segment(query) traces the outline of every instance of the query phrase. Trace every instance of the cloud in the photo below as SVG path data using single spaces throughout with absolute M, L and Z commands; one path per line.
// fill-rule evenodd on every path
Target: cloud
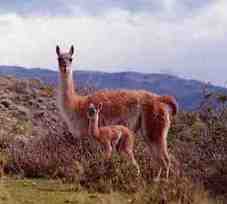
M 73 16 L 82 15 L 101 15 L 107 13 L 111 10 L 119 9 L 127 11 L 133 13 L 150 13 L 160 15 L 164 12 L 175 16 L 176 15 L 180 14 L 184 16 L 193 11 L 206 6 L 210 4 L 214 0 L 196 0 L 198 1 L 190 0 L 111 0 L 107 1 L 103 0 L 66 0 L 47 0 L 43 1 L 37 0 L 8 0 L 0 2 L 0 13 L 6 14 L 7 13 L 15 13 L 19 15 L 26 16 L 35 15 L 56 16 L 75 15 Z
M 193 78 L 212 82 L 216 84 L 223 85 L 226 79 L 227 71 L 226 67 L 227 39 L 227 2 L 222 0 L 207 4 L 208 1 L 197 1 L 200 8 L 196 8 L 194 1 L 190 0 L 182 0 L 180 4 L 177 0 L 149 1 L 117 1 L 105 1 L 100 9 L 99 4 L 91 3 L 88 6 L 88 1 L 77 1 L 79 6 L 84 9 L 80 9 L 81 15 L 61 15 L 49 16 L 33 15 L 25 18 L 17 12 L 11 12 L 0 15 L 0 64 L 11 64 L 24 65 L 30 67 L 43 67 L 56 68 L 56 60 L 55 47 L 57 43 L 64 49 L 68 49 L 71 44 L 75 44 L 77 53 L 74 62 L 75 69 L 97 69 L 105 71 L 124 71 L 161 72 L 165 71 L 189 78 Z M 85 7 L 87 11 L 91 10 L 96 11 L 100 15 L 89 15 L 85 13 Z M 155 8 L 155 12 L 149 11 L 149 6 Z M 47 4 L 53 5 L 52 1 L 46 0 Z M 38 1 L 33 1 L 32 7 L 36 3 L 41 6 Z M 59 6 L 65 2 L 58 0 Z M 156 2 L 155 6 L 148 2 Z M 27 8 L 23 6 L 25 14 Z M 183 15 L 181 11 L 188 11 Z M 178 11 L 177 16 L 173 11 Z M 133 8 L 139 8 L 134 12 Z M 14 9 L 18 10 L 17 4 Z M 66 7 L 62 7 L 62 12 Z M 69 3 L 76 2 L 71 0 Z M 102 2 L 97 0 L 93 2 Z M 146 3 L 149 5 L 143 7 Z M 182 19 L 178 16 L 184 16 Z

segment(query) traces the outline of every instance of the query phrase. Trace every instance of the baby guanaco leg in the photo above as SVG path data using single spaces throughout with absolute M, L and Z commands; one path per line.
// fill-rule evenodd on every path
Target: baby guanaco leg
M 137 175 L 140 175 L 140 169 L 138 164 L 136 160 L 132 149 L 131 149 L 128 148 L 124 150 L 126 154 L 131 161 L 132 163 L 135 167 L 137 172 Z

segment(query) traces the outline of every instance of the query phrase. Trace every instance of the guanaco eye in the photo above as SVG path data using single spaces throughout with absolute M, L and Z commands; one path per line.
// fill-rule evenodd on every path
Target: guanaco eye
M 69 60 L 71 63 L 73 59 L 71 58 Z
M 62 58 L 58 58 L 58 61 L 61 62 L 64 60 Z

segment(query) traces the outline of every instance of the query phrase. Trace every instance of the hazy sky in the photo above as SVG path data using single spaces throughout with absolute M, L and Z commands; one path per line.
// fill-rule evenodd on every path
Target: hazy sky
M 32 67 L 42 67 L 56 69 L 56 60 L 55 47 L 58 43 L 64 51 L 74 44 L 77 52 L 74 61 L 74 69 L 95 69 L 105 71 L 123 71 L 156 72 L 169 73 L 190 78 L 198 79 L 222 85 L 227 81 L 227 0 L 109 0 L 44 0 L 9 0 L 0 2 L 0 64 L 17 65 Z

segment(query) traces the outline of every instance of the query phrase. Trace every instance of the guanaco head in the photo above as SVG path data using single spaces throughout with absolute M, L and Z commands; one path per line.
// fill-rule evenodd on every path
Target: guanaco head
M 98 117 L 103 105 L 102 103 L 99 103 L 97 109 L 93 103 L 90 103 L 87 111 L 87 115 L 89 119 L 96 119 Z
M 71 72 L 72 71 L 71 66 L 73 59 L 72 57 L 74 52 L 74 48 L 73 45 L 72 45 L 69 51 L 70 52 L 62 52 L 60 51 L 60 47 L 58 46 L 56 46 L 56 52 L 58 57 L 59 71 L 64 75 Z

